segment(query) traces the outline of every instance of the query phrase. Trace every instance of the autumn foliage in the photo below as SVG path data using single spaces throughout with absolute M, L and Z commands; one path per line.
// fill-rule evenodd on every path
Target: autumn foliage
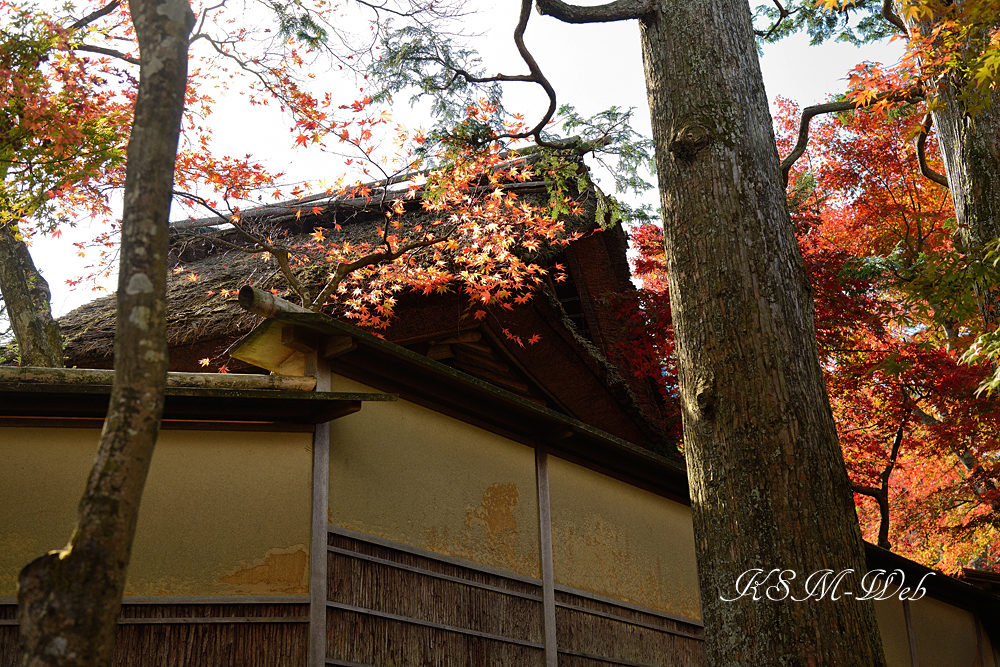
M 0 222 L 10 225 L 31 217 L 52 231 L 57 223 L 78 214 L 101 216 L 109 213 L 107 188 L 121 185 L 124 175 L 124 147 L 131 118 L 131 101 L 118 87 L 125 79 L 123 72 L 105 59 L 94 60 L 79 56 L 70 49 L 71 34 L 48 16 L 4 1 L 0 2 L 0 82 L 0 162 L 3 178 L 0 194 Z
M 997 521 L 1000 444 L 1000 407 L 996 398 L 976 390 L 992 372 L 988 366 L 962 364 L 960 356 L 982 330 L 971 285 L 987 270 L 953 246 L 954 216 L 948 191 L 919 175 L 912 143 L 921 117 L 913 107 L 882 108 L 819 118 L 813 121 L 809 151 L 792 171 L 788 194 L 796 231 L 814 293 L 816 332 L 820 356 L 849 474 L 855 488 L 858 513 L 866 539 L 878 543 L 882 517 L 877 500 L 869 492 L 885 490 L 889 542 L 893 551 L 952 574 L 964 567 L 996 569 L 1000 566 L 1000 526 Z M 644 284 L 624 325 L 653 332 L 645 344 L 638 335 L 621 356 L 639 372 L 660 377 L 665 398 L 675 400 L 676 376 L 669 357 L 672 343 L 662 253 L 662 233 L 656 226 L 633 229 L 633 240 L 639 253 L 633 268 Z M 787 154 L 795 140 L 800 112 L 793 104 L 779 99 L 776 123 L 780 152 Z M 932 144 L 927 152 L 932 165 L 939 159 Z
M 913 144 L 921 116 L 911 107 L 849 113 L 816 121 L 808 159 L 790 179 L 798 236 L 816 293 L 817 336 L 832 405 L 849 471 L 856 490 L 887 489 L 890 543 L 896 552 L 953 573 L 962 566 L 995 567 L 1000 559 L 1000 539 L 995 518 L 1000 409 L 995 398 L 976 392 L 990 368 L 960 363 L 961 355 L 981 329 L 971 286 L 984 269 L 953 246 L 955 226 L 949 191 L 919 175 Z M 880 526 L 880 510 L 870 495 L 857 494 L 858 510 L 866 536 L 874 542 Z M 782 140 L 787 145 L 799 111 L 782 100 L 777 121 Z M 932 145 L 927 155 L 932 164 L 938 159 Z

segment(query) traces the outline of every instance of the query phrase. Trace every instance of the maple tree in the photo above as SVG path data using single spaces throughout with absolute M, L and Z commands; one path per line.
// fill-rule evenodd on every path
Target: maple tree
M 912 106 L 894 110 L 846 112 L 816 120 L 808 152 L 792 169 L 788 194 L 796 231 L 814 293 L 816 340 L 864 535 L 872 542 L 952 575 L 964 567 L 994 568 L 1000 566 L 1000 527 L 996 522 L 1000 412 L 997 401 L 976 389 L 991 372 L 988 364 L 964 364 L 961 356 L 982 328 L 971 286 L 985 269 L 954 248 L 954 215 L 948 191 L 920 175 L 910 135 L 922 111 Z M 671 398 L 675 385 L 671 360 L 672 330 L 665 295 L 665 270 L 660 228 L 651 225 L 632 230 L 638 255 L 632 264 L 650 299 L 624 318 L 628 322 L 638 318 L 660 344 L 656 353 L 638 344 L 621 351 L 633 368 L 659 379 L 665 395 Z M 790 153 L 798 131 L 800 110 L 787 100 L 779 100 L 776 120 L 780 153 Z M 937 164 L 937 148 L 933 140 L 927 150 L 930 164 Z
M 66 29 L 35 9 L 15 6 L 5 0 L 0 5 L 3 27 L 0 37 L 0 79 L 5 83 L 0 94 L 0 166 L 3 178 L 0 188 L 0 285 L 22 362 L 27 365 L 62 366 L 62 343 L 51 314 L 49 287 L 35 267 L 25 241 L 38 231 L 58 233 L 58 225 L 73 209 L 95 215 L 109 213 L 104 187 L 122 180 L 124 161 L 124 139 L 131 116 L 129 101 L 116 94 L 108 80 L 122 77 L 112 66 L 77 57 L 69 47 L 73 31 L 84 27 L 84 19 Z M 35 225 L 24 223 L 33 218 Z
M 537 260 L 540 250 L 572 243 L 581 233 L 567 227 L 566 220 L 582 215 L 581 200 L 596 195 L 587 180 L 577 174 L 575 154 L 551 155 L 532 148 L 520 157 L 509 142 L 483 133 L 476 145 L 452 140 L 417 158 L 416 148 L 427 148 L 425 136 L 396 126 L 395 175 L 379 183 L 345 185 L 292 202 L 231 213 L 215 211 L 216 217 L 188 223 L 195 231 L 180 234 L 179 241 L 203 240 L 229 250 L 266 254 L 283 276 L 289 292 L 307 309 L 325 309 L 374 330 L 388 325 L 399 293 L 409 290 L 426 294 L 460 289 L 468 300 L 470 318 L 481 319 L 492 306 L 508 307 L 528 301 L 549 270 Z M 336 212 L 356 207 L 384 212 L 382 221 L 374 224 L 377 233 L 357 241 L 343 235 Z M 330 211 L 333 220 L 305 236 L 290 236 L 281 223 L 305 213 L 316 217 Z M 498 109 L 484 99 L 466 110 L 465 124 L 487 125 Z M 372 126 L 387 122 L 385 118 L 361 120 L 359 145 L 366 145 Z M 536 191 L 540 179 L 548 184 L 548 194 L 541 198 L 519 196 L 519 184 Z M 524 124 L 516 120 L 500 124 L 510 134 L 522 130 Z M 221 231 L 207 233 L 203 231 L 207 224 L 225 225 Z M 426 160 L 438 166 L 412 171 Z M 554 280 L 563 280 L 562 267 L 557 266 Z M 508 332 L 508 336 L 524 344 L 520 337 Z M 356 106 L 360 113 L 368 103 Z
M 909 0 L 897 3 L 823 1 L 819 3 L 806 1 L 760 8 L 757 13 L 772 23 L 757 33 L 765 41 L 774 41 L 800 29 L 808 32 L 816 44 L 831 38 L 862 44 L 895 33 L 907 40 L 907 53 L 898 64 L 888 67 L 870 63 L 859 65 L 852 74 L 848 98 L 857 107 L 874 103 L 878 108 L 925 98 L 927 115 L 916 124 L 918 156 L 932 122 L 936 125 L 946 176 L 920 163 L 920 170 L 926 177 L 950 188 L 957 223 L 956 232 L 964 254 L 977 261 L 993 257 L 1000 237 L 1000 192 L 996 185 L 1000 171 L 1000 151 L 994 139 L 1000 131 L 1000 94 L 997 87 L 1000 70 L 1000 8 L 994 0 L 964 0 L 960 2 L 939 2 L 935 0 Z M 995 330 L 1000 319 L 1000 290 L 985 275 L 972 283 L 983 325 L 982 338 L 968 359 L 1000 359 Z M 805 133 L 809 113 L 837 111 L 843 104 L 807 108 L 802 120 Z M 1000 384 L 1000 367 L 983 385 L 991 388 Z
M 961 355 L 983 329 L 971 285 L 992 277 L 988 268 L 955 247 L 955 221 L 949 191 L 920 175 L 912 142 L 913 127 L 924 114 L 917 108 L 859 111 L 824 119 L 814 130 L 808 160 L 792 178 L 809 192 L 797 215 L 798 235 L 816 292 L 818 340 L 831 400 L 866 535 L 883 546 L 953 574 L 963 565 L 998 566 L 1000 538 L 994 518 L 997 505 L 997 422 L 1000 406 L 976 389 L 990 371 L 988 364 L 964 365 Z M 788 151 L 799 112 L 783 100 L 779 124 Z M 926 156 L 932 164 L 938 160 L 936 143 L 930 143 Z
M 207 39 L 225 57 L 247 66 L 234 42 L 220 43 L 200 32 L 211 9 L 194 14 L 185 0 L 156 3 L 133 0 L 127 10 L 115 1 L 88 16 L 97 18 L 112 17 L 112 30 L 122 30 L 129 41 L 133 24 L 141 57 L 98 45 L 83 49 L 140 64 L 137 86 L 122 93 L 135 107 L 125 166 L 115 353 L 115 376 L 108 414 L 95 465 L 79 508 L 77 524 L 68 546 L 29 563 L 19 576 L 19 616 L 26 665 L 101 665 L 109 662 L 142 491 L 161 418 L 167 367 L 165 282 L 170 202 L 175 196 L 212 210 L 215 196 L 227 204 L 274 183 L 274 177 L 250 159 L 201 158 L 208 141 L 193 113 L 182 119 L 186 105 L 206 112 L 211 98 L 192 89 L 188 82 L 189 32 L 194 29 L 192 40 Z M 391 295 L 403 272 L 427 289 L 445 289 L 442 275 L 449 268 L 465 278 L 466 289 L 481 303 L 523 299 L 538 279 L 539 267 L 520 259 L 515 250 L 531 252 L 543 241 L 568 243 L 557 216 L 538 214 L 536 208 L 502 192 L 497 186 L 503 178 L 515 181 L 531 178 L 528 168 L 489 169 L 479 154 L 450 154 L 448 169 L 428 172 L 423 196 L 434 219 L 409 231 L 417 240 L 406 242 L 396 232 L 402 199 L 389 207 L 382 243 L 386 248 L 347 261 L 351 248 L 340 246 L 334 259 L 341 260 L 334 276 L 309 304 L 318 308 L 339 291 L 347 275 L 361 274 L 369 298 L 358 301 L 352 312 L 370 320 L 366 302 L 384 317 L 391 308 Z M 356 137 L 328 113 L 332 99 L 316 99 L 301 89 L 282 63 L 255 71 L 262 90 L 278 99 L 294 118 L 298 132 L 308 129 L 315 144 L 334 131 L 339 141 L 360 151 L 369 166 L 373 119 L 361 120 Z M 75 196 L 99 209 L 106 181 L 90 189 L 102 167 L 89 164 L 88 169 L 65 173 L 50 190 L 62 205 L 73 206 Z M 25 139 L 11 148 L 10 164 L 28 164 L 32 142 L 49 149 L 53 143 L 27 113 L 10 126 Z M 450 268 L 439 255 L 402 263 L 395 276 L 377 271 L 418 249 L 450 244 L 455 252 Z M 315 21 L 284 15 L 281 29 L 306 42 L 319 41 Z M 22 206 L 10 209 L 11 239 L 26 250 L 23 234 L 13 231 L 42 209 Z M 107 166 L 120 166 L 120 135 L 109 135 Z M 183 122 L 198 140 L 177 152 Z M 564 197 L 552 200 L 555 210 L 575 211 L 576 204 Z M 89 146 L 80 151 L 63 148 L 70 162 L 88 154 Z M 51 73 L 41 72 L 31 83 L 44 88 Z M 61 43 L 71 61 L 80 44 Z M 225 221 L 240 228 L 241 216 L 234 210 Z M 491 109 L 470 108 L 469 123 Z M 364 110 L 369 99 L 338 107 Z M 194 193 L 191 185 L 207 187 L 213 195 Z M 304 287 L 289 275 L 291 286 L 304 295 Z M 274 253 L 275 247 L 261 238 L 261 249 Z M 58 36 L 59 28 L 48 22 L 44 29 Z M 37 70 L 38 61 L 27 58 L 27 68 Z M 98 241 L 111 246 L 109 234 Z M 367 196 L 362 186 L 352 194 Z M 322 229 L 312 241 L 322 242 Z M 465 224 L 475 215 L 479 224 Z

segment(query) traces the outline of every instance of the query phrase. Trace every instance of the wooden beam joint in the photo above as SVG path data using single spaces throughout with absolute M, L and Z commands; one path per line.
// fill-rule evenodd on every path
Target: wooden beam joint
M 352 336 L 332 336 L 326 338 L 323 343 L 321 351 L 322 358 L 328 360 L 340 356 L 356 349 L 358 345 Z
M 281 330 L 281 343 L 283 346 L 304 354 L 309 354 L 319 349 L 319 337 L 316 333 L 295 325 L 284 325 Z

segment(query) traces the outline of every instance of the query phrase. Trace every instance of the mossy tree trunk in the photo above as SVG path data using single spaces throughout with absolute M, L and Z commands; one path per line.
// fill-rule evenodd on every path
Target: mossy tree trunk
M 1000 237 L 1000 92 L 984 90 L 978 102 L 986 104 L 981 108 L 971 112 L 962 93 L 973 92 L 966 88 L 976 85 L 957 70 L 939 78 L 933 92 L 934 102 L 932 114 L 955 213 L 958 240 L 963 250 L 975 260 L 982 260 L 988 244 Z M 993 331 L 1000 323 L 1000 286 L 976 283 L 974 290 L 985 331 Z M 928 21 L 911 19 L 904 23 L 911 35 L 930 34 L 932 27 Z M 972 60 L 981 55 L 976 46 L 978 40 L 967 41 L 962 58 Z M 964 0 L 954 2 L 955 10 L 961 10 Z
M 63 350 L 59 328 L 51 313 L 51 294 L 48 284 L 36 268 L 26 245 L 18 236 L 16 223 L 0 222 L 0 296 L 4 299 L 6 310 L 18 348 L 20 364 L 26 366 L 64 367 Z
M 115 376 L 98 454 L 79 508 L 77 525 L 68 545 L 29 564 L 20 574 L 18 596 L 20 629 L 25 666 L 101 666 L 110 664 L 114 637 L 142 492 L 160 423 L 168 363 L 166 339 L 165 296 L 169 214 L 175 158 L 186 86 L 188 36 L 195 20 L 187 0 L 131 0 L 130 9 L 141 53 L 140 79 L 128 148 L 118 292 L 118 315 L 115 344 Z
M 944 161 L 955 213 L 959 239 L 965 250 L 982 259 L 986 246 L 1000 236 L 1000 93 L 989 94 L 990 104 L 973 115 L 968 112 L 958 93 L 958 88 L 953 82 L 939 87 L 938 94 L 941 105 L 934 113 L 940 149 Z M 979 284 L 974 286 L 982 320 L 987 331 L 995 330 L 1000 322 L 1000 286 Z
M 735 597 L 738 577 L 750 568 L 794 570 L 791 592 L 804 597 L 804 579 L 818 570 L 854 571 L 845 588 L 857 592 L 866 564 L 851 491 L 820 368 L 814 333 L 812 295 L 790 219 L 746 0 L 655 0 L 636 10 L 638 2 L 625 0 L 571 14 L 559 0 L 538 0 L 543 13 L 577 22 L 638 17 L 656 150 L 671 303 L 677 347 L 685 447 L 692 504 L 708 665 L 883 667 L 885 660 L 872 604 L 849 597 L 803 602 Z

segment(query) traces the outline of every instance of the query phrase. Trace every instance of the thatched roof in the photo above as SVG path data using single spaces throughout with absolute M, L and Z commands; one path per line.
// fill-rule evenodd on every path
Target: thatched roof
M 299 301 L 279 271 L 276 262 L 264 253 L 250 254 L 233 248 L 243 237 L 216 217 L 173 223 L 167 292 L 168 344 L 172 348 L 214 339 L 231 339 L 249 331 L 259 320 L 241 309 L 236 301 L 236 291 L 248 282 L 262 289 L 275 289 L 282 298 Z M 403 197 L 406 191 L 393 190 L 392 185 L 372 184 L 370 197 L 336 197 L 326 193 L 243 211 L 242 226 L 291 246 L 306 243 L 317 228 L 322 228 L 329 242 L 356 246 L 362 243 L 378 244 L 386 210 Z M 98 299 L 71 312 L 58 320 L 64 336 L 68 364 L 89 364 L 112 356 L 116 303 L 113 294 Z M 599 226 L 595 220 L 596 202 L 592 188 L 577 194 L 584 213 L 578 216 L 562 216 L 567 233 L 591 231 Z M 517 192 L 519 197 L 536 205 L 546 204 L 549 195 L 544 181 L 504 184 L 505 189 Z M 404 224 L 428 226 L 439 215 L 423 210 L 419 197 L 405 200 Z M 332 267 L 328 264 L 315 262 L 295 269 L 296 278 L 305 284 L 323 285 Z M 557 246 L 538 249 L 530 259 L 541 264 L 562 249 Z
M 603 356 L 610 339 L 620 334 L 614 315 L 601 311 L 600 298 L 604 292 L 630 288 L 624 232 L 618 226 L 597 234 L 605 220 L 597 220 L 597 192 L 590 186 L 575 194 L 581 214 L 561 218 L 567 234 L 580 233 L 584 236 L 569 246 L 539 247 L 529 258 L 538 264 L 567 264 L 567 282 L 549 284 L 535 299 L 511 312 L 496 308 L 483 320 L 462 319 L 470 302 L 457 292 L 429 297 L 415 292 L 399 294 L 391 326 L 382 332 L 386 338 L 434 359 L 653 450 L 669 454 L 673 448 L 662 427 L 662 409 L 656 389 L 633 377 L 625 377 Z M 182 222 L 173 229 L 170 272 L 167 289 L 168 336 L 172 370 L 201 371 L 198 359 L 210 358 L 214 369 L 227 362 L 231 371 L 254 371 L 247 363 L 229 359 L 224 351 L 261 321 L 240 307 L 236 298 L 240 287 L 248 283 L 298 303 L 272 258 L 234 249 L 242 237 L 239 232 L 212 219 Z M 242 226 L 291 246 L 304 244 L 315 230 L 322 227 L 329 243 L 378 244 L 386 218 L 385 211 L 401 196 L 389 188 L 372 200 L 338 199 L 325 194 L 242 212 Z M 116 301 L 112 294 L 72 311 L 61 319 L 68 365 L 97 368 L 112 366 Z M 314 288 L 324 283 L 333 266 L 320 260 L 296 268 L 296 279 Z M 403 226 L 427 225 L 441 215 L 427 212 L 418 198 L 404 200 Z M 544 181 L 503 185 L 535 205 L 545 204 L 550 196 Z M 504 337 L 508 328 L 527 337 L 540 333 L 543 344 L 521 346 Z M 478 341 L 451 342 L 447 331 Z

